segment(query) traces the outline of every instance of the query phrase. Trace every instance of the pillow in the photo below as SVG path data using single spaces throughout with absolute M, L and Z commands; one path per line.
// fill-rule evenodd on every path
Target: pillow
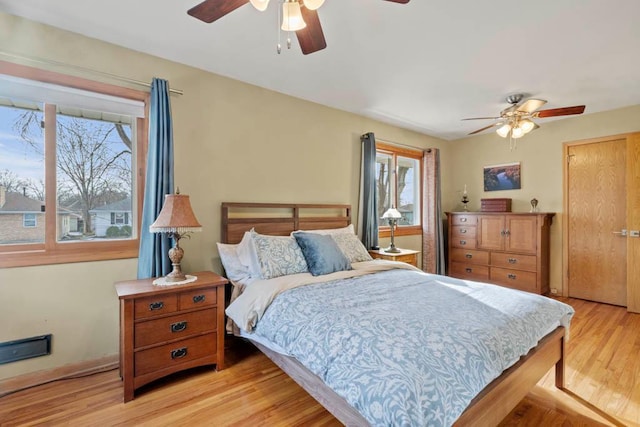
M 227 278 L 233 282 L 243 283 L 251 277 L 251 274 L 247 266 L 243 265 L 239 258 L 237 251 L 238 244 L 229 244 L 217 243 L 218 252 Z
M 251 277 L 256 278 L 261 278 L 261 271 L 255 248 L 251 234 L 254 230 L 253 229 L 249 232 L 245 232 L 241 241 L 238 245 L 236 249 L 239 260 L 249 272 Z
M 327 229 L 305 230 L 300 230 L 292 232 L 291 235 L 296 234 L 294 233 L 304 232 L 318 234 L 334 235 L 335 234 L 346 233 L 355 234 L 353 223 L 347 226 L 347 227 L 331 229 Z
M 318 276 L 344 270 L 351 270 L 351 266 L 348 259 L 342 252 L 333 238 L 329 235 L 302 232 L 298 232 L 294 234 L 295 239 L 303 254 L 307 264 L 310 273 L 314 276 Z
M 289 236 L 271 236 L 259 234 L 252 230 L 251 235 L 260 267 L 261 278 L 266 279 L 287 275 L 308 272 L 308 268 L 303 254 L 295 239 Z
M 350 263 L 366 261 L 370 261 L 373 259 L 362 243 L 355 234 L 345 233 L 331 234 L 331 236 L 336 242 L 338 246 L 349 261 Z

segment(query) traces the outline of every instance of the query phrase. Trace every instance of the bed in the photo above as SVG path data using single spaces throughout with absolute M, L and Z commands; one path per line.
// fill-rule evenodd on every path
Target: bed
M 414 271 L 410 265 L 388 261 L 362 261 L 356 257 L 347 269 L 314 276 L 297 270 L 276 273 L 259 280 L 233 280 L 234 288 L 227 312 L 233 332 L 249 340 L 345 425 L 497 425 L 544 375 L 555 366 L 556 387 L 564 388 L 564 346 L 567 328 L 573 312 L 571 308 L 555 301 L 553 307 L 530 310 L 545 331 L 529 331 L 523 322 L 516 331 L 487 328 L 492 337 L 489 341 L 509 342 L 508 346 L 495 349 L 474 342 L 467 345 L 496 358 L 497 353 L 505 353 L 505 365 L 479 389 L 479 381 L 491 374 L 488 370 L 499 368 L 470 354 L 465 361 L 455 359 L 456 352 L 466 354 L 467 350 L 459 347 L 460 338 L 436 352 L 431 342 L 429 351 L 421 351 L 413 336 L 404 335 L 419 329 L 422 339 L 439 336 L 436 332 L 447 329 L 447 321 L 459 323 L 462 329 L 472 329 L 483 322 L 469 321 L 468 304 L 480 307 L 493 313 L 502 312 L 513 294 L 518 298 L 516 313 L 523 312 L 522 305 L 546 304 L 546 298 L 493 286 Z M 222 243 L 219 247 L 220 253 L 237 247 L 253 231 L 252 238 L 269 241 L 269 236 L 291 236 L 297 229 L 308 232 L 292 235 L 303 245 L 301 238 L 326 239 L 309 236 L 315 230 L 335 241 L 351 224 L 350 205 L 317 204 L 222 203 Z M 413 343 L 408 353 L 391 355 L 392 359 L 418 359 L 406 372 L 419 371 L 425 358 L 443 368 L 429 368 L 429 382 L 418 375 L 404 375 L 368 347 L 350 361 L 350 346 L 357 339 L 373 347 L 379 336 L 392 349 Z M 377 327 L 374 335 L 367 330 L 368 311 L 377 305 L 386 317 Z M 436 402 L 433 411 L 422 395 L 433 394 L 443 388 L 448 402 Z M 341 336 L 349 341 L 337 354 L 332 350 Z M 434 318 L 413 318 L 424 315 L 417 308 L 430 304 L 432 309 L 423 310 L 425 316 L 439 314 Z M 316 348 L 315 342 L 329 341 L 328 351 Z M 322 364 L 327 360 L 342 367 L 337 370 Z M 396 383 L 397 377 L 408 377 L 409 385 Z M 446 312 L 457 313 L 458 318 L 445 319 Z M 222 259 L 227 273 L 235 267 Z M 400 325 L 415 322 L 413 328 L 400 329 Z M 340 292 L 349 292 L 353 299 L 338 296 Z M 375 304 L 361 302 L 370 296 L 375 299 Z M 485 333 L 478 329 L 470 337 L 481 336 Z M 507 354 L 520 345 L 519 354 Z M 361 329 L 355 331 L 347 330 L 352 324 Z M 302 338 L 289 341 L 287 334 Z M 395 389 L 380 390 L 381 384 Z M 403 298 L 400 310 L 395 303 Z M 370 368 L 368 373 L 361 370 L 362 366 Z M 550 319 L 542 321 L 542 312 Z M 514 340 L 518 333 L 524 338 Z M 313 305 L 322 300 L 322 306 Z M 411 311 L 411 317 L 402 317 Z

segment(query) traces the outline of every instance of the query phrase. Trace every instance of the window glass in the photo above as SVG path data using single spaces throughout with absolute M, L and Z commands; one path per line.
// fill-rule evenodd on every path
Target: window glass
M 37 104 L 14 101 L 0 97 L 0 169 L 0 245 L 44 243 L 45 233 L 44 220 L 38 220 L 38 217 L 43 217 L 45 195 L 44 180 L 44 141 L 41 129 L 43 118 L 42 107 Z M 26 123 L 24 117 L 28 117 L 31 123 Z
M 378 218 L 381 218 L 385 211 L 391 207 L 392 201 L 392 191 L 391 178 L 393 171 L 393 158 L 391 154 L 381 152 L 377 152 L 376 161 L 376 185 L 378 205 Z
M 402 214 L 402 218 L 398 222 L 399 225 L 420 225 L 420 196 L 419 192 L 420 188 L 419 181 L 419 160 L 407 157 L 397 156 L 397 192 L 398 196 L 397 209 Z
M 57 232 L 58 240 L 101 240 L 131 238 L 131 227 L 125 221 L 125 216 L 133 211 L 132 196 L 132 128 L 133 118 L 124 116 L 106 118 L 100 113 L 84 112 L 84 116 L 91 115 L 96 118 L 77 117 L 66 114 L 57 114 L 56 144 L 57 160 L 56 176 L 58 184 L 58 223 Z

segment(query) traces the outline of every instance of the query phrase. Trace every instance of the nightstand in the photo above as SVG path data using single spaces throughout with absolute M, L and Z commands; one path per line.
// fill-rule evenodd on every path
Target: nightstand
M 134 391 L 145 384 L 175 372 L 194 367 L 215 364 L 218 371 L 224 368 L 224 295 L 226 279 L 212 272 L 205 272 L 192 273 L 198 280 L 187 284 L 167 286 L 156 286 L 152 284 L 154 279 L 133 280 L 117 282 L 115 286 L 120 302 L 120 373 L 124 383 L 124 403 L 134 399 Z
M 369 250 L 370 255 L 375 259 L 384 259 L 388 260 L 404 262 L 412 265 L 417 267 L 417 255 L 421 252 L 419 251 L 397 248 L 401 251 L 398 253 L 389 253 L 384 251 L 384 249 L 373 250 Z

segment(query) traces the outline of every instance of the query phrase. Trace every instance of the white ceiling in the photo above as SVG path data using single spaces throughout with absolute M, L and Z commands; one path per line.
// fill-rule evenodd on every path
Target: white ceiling
M 186 11 L 200 0 L 0 0 L 0 10 L 216 73 L 276 91 L 445 139 L 455 139 L 492 122 L 488 121 L 460 121 L 464 117 L 493 116 L 506 107 L 505 95 L 522 92 L 549 101 L 544 109 L 586 104 L 585 114 L 640 104 L 640 0 L 544 0 L 530 1 L 498 0 L 413 0 L 405 5 L 379 0 L 327 0 L 318 12 L 328 45 L 326 49 L 306 56 L 301 54 L 294 35 L 292 50 L 277 54 L 277 1 L 272 0 L 266 12 L 258 12 L 249 3 L 210 25 L 186 15 Z

